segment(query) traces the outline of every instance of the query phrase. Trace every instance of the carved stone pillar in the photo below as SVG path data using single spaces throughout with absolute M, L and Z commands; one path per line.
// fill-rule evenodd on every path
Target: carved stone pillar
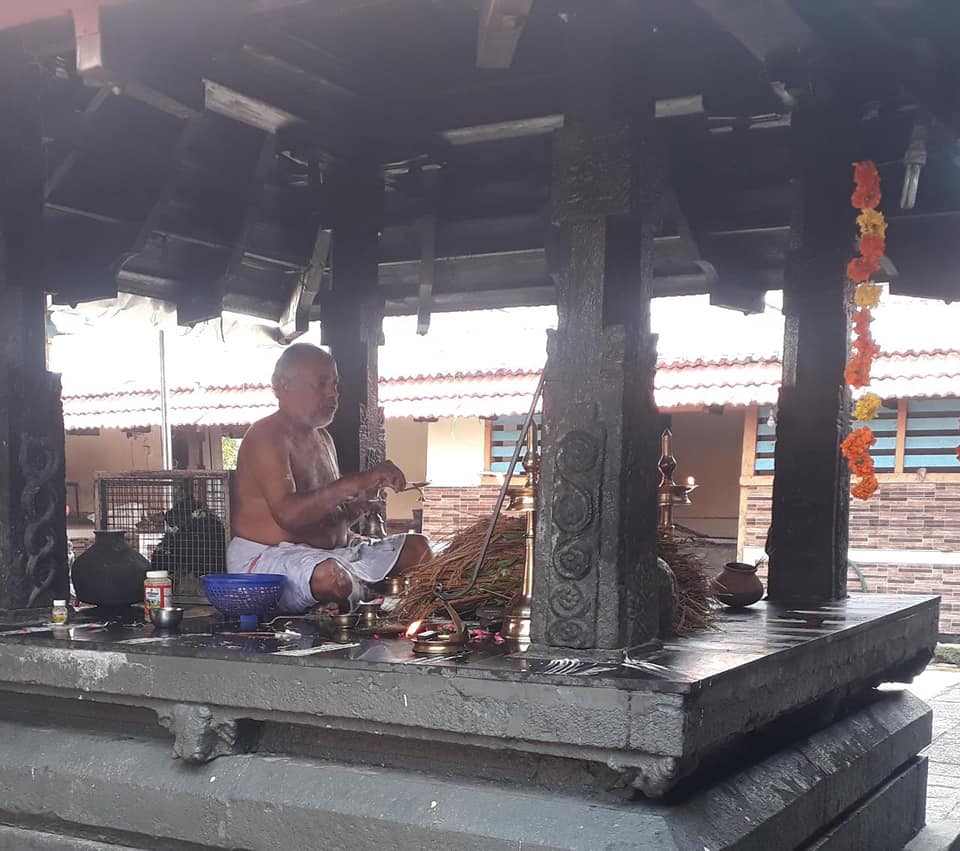
M 321 320 L 322 338 L 337 360 L 340 378 L 340 399 L 339 410 L 330 430 L 336 444 L 342 473 L 351 473 L 374 466 L 386 458 L 383 413 L 378 400 L 378 348 L 382 341 L 383 298 L 378 290 L 378 241 L 383 212 L 384 177 L 378 168 L 353 167 L 333 175 L 327 181 L 325 190 L 333 212 L 333 238 L 331 259 L 332 288 L 321 294 Z
M 786 266 L 784 294 L 785 331 L 782 386 L 778 405 L 772 519 L 768 540 L 770 600 L 789 604 L 821 602 L 846 596 L 849 497 L 849 473 L 838 447 L 849 431 L 850 395 L 843 376 L 849 348 L 851 305 L 845 282 L 845 265 L 852 253 L 855 213 L 849 202 L 853 187 L 851 163 L 857 158 L 855 128 L 851 126 L 850 111 L 838 111 L 833 115 L 801 110 L 794 116 L 798 169 L 792 251 Z M 825 136 L 820 128 L 831 127 L 831 133 Z
M 602 105 L 610 93 L 599 80 L 599 91 L 580 90 L 555 141 L 553 214 L 569 255 L 558 282 L 558 327 L 549 342 L 543 405 L 544 436 L 532 623 L 533 649 L 562 648 L 601 652 L 656 643 L 660 621 L 656 545 L 656 468 L 659 419 L 652 396 L 657 340 L 650 332 L 649 307 L 652 279 L 652 243 L 654 210 L 653 99 L 644 114 L 621 117 Z M 582 44 L 585 56 L 598 57 L 603 41 Z M 582 21 L 585 29 L 598 22 Z
M 43 206 L 43 164 L 36 92 L 30 66 L 17 55 L 0 49 L 0 156 L 0 616 L 9 617 L 23 610 L 49 609 L 54 598 L 65 598 L 68 590 L 65 511 L 64 436 L 59 377 L 45 371 L 45 298 L 40 247 Z

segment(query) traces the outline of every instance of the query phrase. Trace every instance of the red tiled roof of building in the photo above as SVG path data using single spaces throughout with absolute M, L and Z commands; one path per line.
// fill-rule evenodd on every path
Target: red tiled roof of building
M 486 372 L 465 372 L 427 377 L 400 377 L 380 380 L 380 396 L 387 418 L 493 417 L 525 413 L 540 371 L 499 369 Z M 721 405 L 739 407 L 776 403 L 780 379 L 780 360 L 775 357 L 737 357 L 712 362 L 701 359 L 689 362 L 674 360 L 660 364 L 656 374 L 655 393 L 658 404 L 664 410 Z M 168 412 L 173 425 L 233 425 L 250 423 L 276 409 L 271 386 L 257 383 L 173 388 L 169 393 Z M 960 395 L 960 349 L 938 349 L 928 352 L 913 351 L 882 354 L 875 363 L 872 390 L 886 398 L 916 398 Z M 109 394 L 65 395 L 63 400 L 66 428 L 133 428 L 159 423 L 159 390 L 136 390 Z

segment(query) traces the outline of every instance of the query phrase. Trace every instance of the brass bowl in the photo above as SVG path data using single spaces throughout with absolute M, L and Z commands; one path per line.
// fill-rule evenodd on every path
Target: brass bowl
M 463 649 L 467 645 L 469 638 L 465 633 L 451 633 L 453 634 L 442 635 L 432 639 L 414 640 L 413 647 L 414 654 L 421 655 L 443 655 Z
M 338 614 L 333 617 L 334 624 L 338 627 L 343 630 L 354 628 L 357 624 L 359 619 L 359 613 L 347 613 L 345 614 Z
M 360 618 L 362 623 L 367 626 L 374 626 L 379 620 L 380 600 L 374 600 L 359 603 L 360 613 Z
M 405 591 L 406 583 L 403 577 L 388 577 L 382 584 L 383 589 L 385 594 L 389 596 L 399 596 Z

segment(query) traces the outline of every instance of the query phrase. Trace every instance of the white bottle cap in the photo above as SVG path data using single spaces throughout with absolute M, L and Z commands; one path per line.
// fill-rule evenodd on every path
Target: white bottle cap
M 147 579 L 164 579 L 169 578 L 169 571 L 148 571 L 146 574 Z
M 66 601 L 64 600 L 54 600 L 53 602 L 53 606 L 56 607 L 66 607 Z

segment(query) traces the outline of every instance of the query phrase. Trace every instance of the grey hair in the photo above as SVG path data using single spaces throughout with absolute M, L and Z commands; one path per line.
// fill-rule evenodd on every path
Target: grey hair
M 296 343 L 285 349 L 276 362 L 271 381 L 273 389 L 276 391 L 280 381 L 291 377 L 302 364 L 317 361 L 334 362 L 333 356 L 326 350 L 310 343 Z

